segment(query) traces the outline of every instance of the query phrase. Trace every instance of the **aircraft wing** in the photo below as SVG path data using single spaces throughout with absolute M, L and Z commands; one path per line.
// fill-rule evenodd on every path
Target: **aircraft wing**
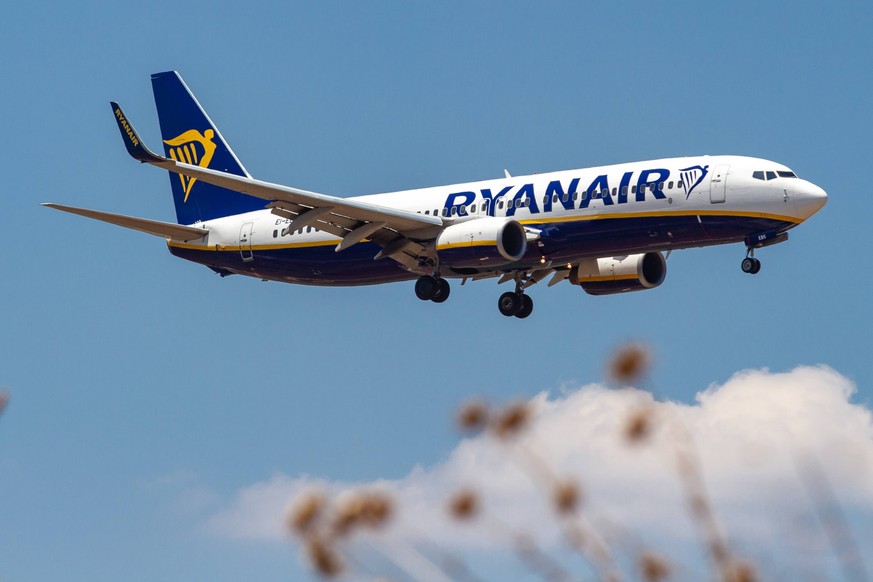
M 164 238 L 182 241 L 188 241 L 198 239 L 207 235 L 209 231 L 206 229 L 122 215 L 99 211 L 73 207 L 50 203 L 42 203 L 43 206 L 94 219 Z
M 145 146 L 117 103 L 111 102 L 122 137 L 129 154 L 139 161 L 211 184 L 268 201 L 265 207 L 271 208 L 274 214 L 292 219 L 285 232 L 289 232 L 310 225 L 343 239 L 336 247 L 337 253 L 367 238 L 384 248 L 375 258 L 391 257 L 408 266 L 427 251 L 421 242 L 433 238 L 443 225 L 442 220 L 438 217 L 322 194 L 266 182 L 181 162 L 155 154 Z

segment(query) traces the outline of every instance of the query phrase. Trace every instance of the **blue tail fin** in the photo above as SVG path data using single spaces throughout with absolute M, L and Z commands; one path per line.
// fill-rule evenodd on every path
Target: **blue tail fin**
M 171 71 L 152 75 L 152 84 L 166 156 L 175 160 L 237 175 L 249 177 L 247 172 L 177 72 Z M 174 173 L 169 173 L 178 222 L 182 224 L 192 224 L 196 222 L 263 209 L 265 204 L 262 200 Z

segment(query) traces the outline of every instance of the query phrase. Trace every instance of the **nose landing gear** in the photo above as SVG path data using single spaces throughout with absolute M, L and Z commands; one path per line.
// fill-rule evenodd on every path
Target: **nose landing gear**
M 760 271 L 761 267 L 761 262 L 754 257 L 754 249 L 747 249 L 747 255 L 741 263 L 741 268 L 744 273 L 756 274 Z

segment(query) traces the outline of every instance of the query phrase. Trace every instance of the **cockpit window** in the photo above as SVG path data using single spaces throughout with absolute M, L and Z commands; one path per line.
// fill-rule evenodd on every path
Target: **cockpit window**
M 753 174 L 753 178 L 756 179 L 760 180 L 764 180 L 764 172 L 762 171 L 754 171 Z
M 777 172 L 779 176 L 779 177 L 788 178 L 797 178 L 796 174 L 794 172 L 790 171 L 779 171 Z
M 767 170 L 766 175 L 767 180 L 771 180 L 776 179 L 776 172 L 772 171 L 768 171 Z

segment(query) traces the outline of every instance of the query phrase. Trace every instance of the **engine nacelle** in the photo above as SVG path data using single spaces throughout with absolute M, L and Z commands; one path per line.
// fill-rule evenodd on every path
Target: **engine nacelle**
M 592 295 L 607 295 L 654 288 L 658 286 L 664 281 L 666 274 L 666 262 L 662 254 L 658 252 L 632 255 L 622 258 L 611 258 L 584 259 L 571 271 L 570 278 L 571 282 L 580 285 L 585 292 Z
M 444 229 L 436 239 L 436 248 L 441 263 L 449 267 L 488 267 L 501 265 L 520 260 L 527 250 L 527 237 L 523 226 L 514 220 L 494 217 L 483 217 L 452 225 Z

